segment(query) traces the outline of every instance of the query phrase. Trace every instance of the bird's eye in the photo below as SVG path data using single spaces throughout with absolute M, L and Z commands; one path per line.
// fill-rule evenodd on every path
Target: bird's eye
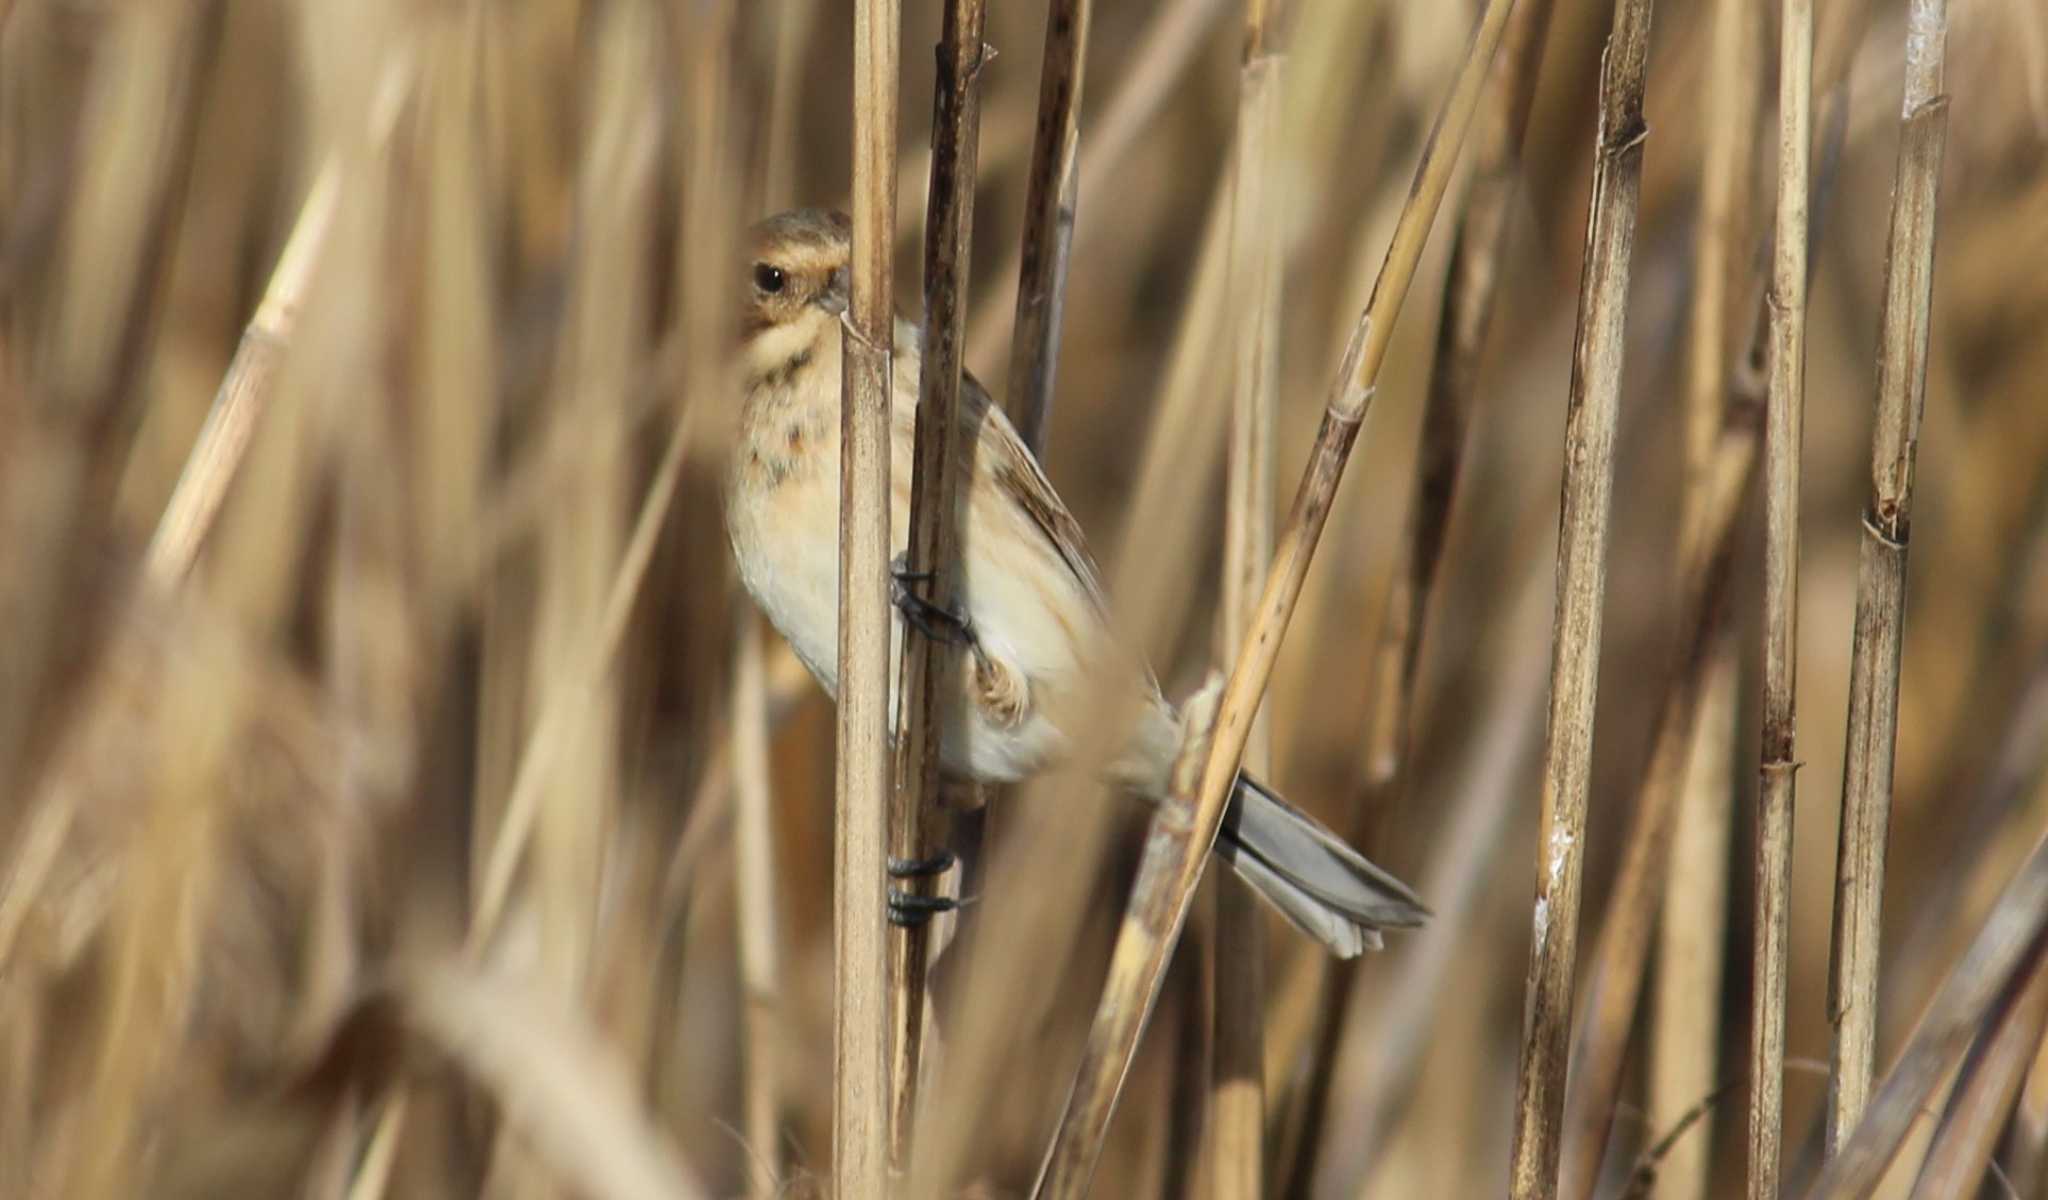
M 753 269 L 753 279 L 755 287 L 765 294 L 776 294 L 781 292 L 786 284 L 786 275 L 781 269 L 765 263 L 757 263 Z

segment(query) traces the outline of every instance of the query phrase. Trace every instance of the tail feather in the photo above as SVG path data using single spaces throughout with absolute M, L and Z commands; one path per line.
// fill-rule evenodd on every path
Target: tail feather
M 1326 944 L 1338 956 L 1348 958 L 1381 945 L 1380 929 L 1418 927 L 1430 913 L 1407 886 L 1360 855 L 1335 835 L 1250 776 L 1240 774 L 1216 844 L 1217 853 L 1297 927 Z

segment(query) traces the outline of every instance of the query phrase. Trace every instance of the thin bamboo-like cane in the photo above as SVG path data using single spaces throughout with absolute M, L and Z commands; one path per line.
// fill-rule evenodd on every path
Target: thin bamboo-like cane
M 1081 99 L 1092 0 L 1049 0 L 1035 139 L 1029 170 L 1006 406 L 1018 431 L 1035 455 L 1043 446 L 1057 360 L 1061 305 L 1077 200 L 1078 112 Z
M 1428 615 L 1455 498 L 1507 241 L 1508 221 L 1521 176 L 1520 157 L 1554 0 L 1523 0 L 1509 20 L 1495 67 L 1495 82 L 1476 120 L 1472 173 L 1456 220 L 1414 484 L 1386 609 L 1371 665 L 1371 703 L 1363 783 L 1350 829 L 1354 842 L 1371 850 L 1405 793 L 1416 685 Z M 1282 1141 L 1283 1194 L 1298 1194 L 1307 1187 L 1323 1143 L 1330 1088 L 1358 971 L 1307 947 L 1319 979 L 1307 1081 L 1285 1127 L 1292 1144 Z
M 1223 578 L 1223 654 L 1235 655 L 1241 631 L 1249 628 L 1258 586 L 1270 558 L 1273 532 L 1273 433 L 1278 361 L 1280 267 L 1277 224 L 1268 198 L 1278 165 L 1278 119 L 1284 51 L 1279 42 L 1277 2 L 1247 0 L 1240 74 L 1231 229 L 1230 295 L 1236 304 L 1235 387 L 1228 460 Z M 1212 1194 L 1225 1200 L 1256 1200 L 1264 1183 L 1264 914 L 1250 890 L 1236 878 L 1220 876 L 1215 880 L 1214 1053 L 1210 1063 Z M 1269 770 L 1269 737 L 1262 721 L 1244 757 L 1247 770 Z
M 1947 24 L 1947 0 L 1913 0 L 1908 10 L 1903 114 L 1888 241 L 1869 510 L 1864 514 L 1852 650 L 1847 745 L 1838 858 L 1829 1013 L 1835 1027 L 1827 1126 L 1827 1145 L 1838 1152 L 1856 1127 L 1874 1082 L 1880 916 L 1892 788 L 1905 596 L 1905 575 L 1916 453 L 1925 392 L 1937 197 L 1949 110 L 1942 80 Z
M 1287 626 L 1292 616 L 1345 465 L 1376 388 L 1397 313 L 1408 291 L 1513 3 L 1490 0 L 1476 27 L 1459 75 L 1424 148 L 1413 187 L 1400 215 L 1378 280 L 1344 355 L 1307 468 L 1263 586 L 1257 610 L 1225 688 L 1187 836 L 1174 835 L 1171 827 L 1190 818 L 1164 806 L 1154 821 L 1138 883 L 1113 953 L 1111 973 L 1084 1051 L 1081 1066 L 1034 1193 L 1039 1196 L 1067 1197 L 1084 1193 L 1140 1031 L 1156 999 L 1168 957 L 1201 876 Z
M 1556 1186 L 1578 938 L 1578 918 L 1608 542 L 1614 442 L 1624 348 L 1625 317 L 1640 184 L 1651 11 L 1651 0 L 1618 0 L 1612 33 L 1603 56 L 1592 192 L 1567 424 L 1551 691 L 1545 747 L 1527 1007 L 1517 1086 L 1509 1195 L 1521 1200 L 1549 1195 Z
M 1766 503 L 1764 689 L 1757 828 L 1756 925 L 1751 1061 L 1750 1192 L 1753 1199 L 1778 1195 L 1782 1153 L 1782 1107 L 1792 823 L 1796 790 L 1795 725 L 1800 469 L 1804 398 L 1808 183 L 1810 166 L 1813 17 L 1811 0 L 1786 0 L 1781 11 L 1778 183 L 1768 349 L 1769 388 L 1765 474 Z
M 924 333 L 909 512 L 908 570 L 935 604 L 950 605 L 958 587 L 958 413 L 974 191 L 985 8 L 983 0 L 951 0 L 945 10 L 939 47 L 924 264 Z M 899 732 L 889 833 L 891 859 L 908 862 L 931 861 L 944 843 L 939 801 L 939 701 L 954 655 L 942 644 L 907 625 L 901 667 L 902 724 Z M 889 940 L 891 1159 L 894 1172 L 906 1172 L 918 1090 L 929 924 L 911 919 L 895 928 Z M 906 896 L 934 896 L 937 881 L 928 874 L 898 881 Z
M 1759 432 L 1757 412 L 1731 410 L 1708 475 L 1698 482 L 1698 507 L 1682 539 L 1679 633 L 1681 656 L 1660 706 L 1624 856 L 1597 945 L 1578 1032 L 1574 1040 L 1559 1195 L 1589 1198 L 1593 1190 L 1616 1110 L 1625 1052 L 1634 1021 L 1653 930 L 1669 866 L 1676 808 L 1691 748 L 1694 720 L 1706 677 L 1707 655 L 1726 619 L 1726 590 L 1734 556 L 1737 519 L 1749 489 Z
M 834 1193 L 843 1200 L 878 1200 L 889 1193 L 889 1093 L 886 905 L 888 808 L 890 787 L 889 714 L 891 619 L 887 574 L 890 555 L 890 416 L 894 322 L 892 265 L 900 0 L 856 0 L 854 33 L 853 243 L 850 308 L 844 328 L 839 566 L 839 670 L 835 850 L 835 1016 Z

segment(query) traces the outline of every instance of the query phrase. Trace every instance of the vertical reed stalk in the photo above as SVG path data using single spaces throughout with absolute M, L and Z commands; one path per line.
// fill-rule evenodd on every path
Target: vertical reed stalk
M 1554 0 L 1523 0 L 1509 19 L 1494 69 L 1493 87 L 1476 119 L 1472 173 L 1456 219 L 1414 482 L 1381 628 L 1371 664 L 1371 704 L 1363 780 L 1350 827 L 1354 842 L 1371 851 L 1401 803 L 1406 789 L 1416 685 L 1430 606 L 1454 504 L 1507 242 L 1508 222 L 1521 176 L 1520 156 Z M 1307 947 L 1319 979 L 1308 1076 L 1287 1126 L 1293 1149 L 1283 1140 L 1283 1194 L 1296 1195 L 1308 1187 L 1324 1138 L 1330 1088 L 1358 970 Z
M 1800 461 L 1803 415 L 1811 115 L 1813 16 L 1811 0 L 1785 0 L 1781 10 L 1778 183 L 1767 351 L 1769 379 L 1765 474 L 1766 516 L 1763 715 L 1757 826 L 1756 925 L 1751 1057 L 1750 1194 L 1753 1199 L 1778 1195 L 1782 1153 L 1782 1114 L 1791 845 L 1796 787 L 1795 720 L 1797 645 Z
M 1339 367 L 1297 496 L 1276 548 L 1254 616 L 1221 699 L 1192 815 L 1169 803 L 1154 818 L 1138 885 L 1118 936 L 1110 977 L 1084 1049 L 1083 1061 L 1035 1190 L 1037 1196 L 1071 1197 L 1085 1191 L 1139 1033 L 1157 997 L 1170 949 L 1181 928 L 1215 836 L 1257 713 L 1346 463 L 1377 386 L 1395 319 L 1408 292 L 1513 2 L 1490 0 L 1479 19 L 1459 74 L 1424 147 L 1414 182 L 1397 222 L 1380 274 Z M 1173 832 L 1183 822 L 1193 822 L 1184 834 Z
M 1651 939 L 1669 869 L 1675 813 L 1692 742 L 1694 721 L 1705 680 L 1708 653 L 1726 619 L 1726 586 L 1734 556 L 1737 519 L 1749 489 L 1759 432 L 1756 412 L 1731 410 L 1707 477 L 1698 482 L 1697 506 L 1681 538 L 1679 658 L 1662 698 L 1652 736 L 1652 750 L 1638 790 L 1633 819 L 1588 978 L 1585 1003 L 1574 1042 L 1559 1193 L 1566 1197 L 1591 1197 L 1615 1114 L 1629 1035 L 1633 1027 Z
M 1064 287 L 1075 216 L 1079 118 L 1092 0 L 1049 0 L 1035 139 L 1029 168 L 1006 406 L 1020 434 L 1035 455 L 1043 448 L 1054 383 Z
M 1646 126 L 1643 117 L 1652 6 L 1650 0 L 1617 0 L 1612 34 L 1603 54 L 1592 190 L 1567 419 L 1550 699 L 1546 731 L 1525 1029 L 1518 1072 L 1510 1187 L 1514 1200 L 1550 1195 L 1556 1187 L 1576 957 L 1586 809 L 1599 664 L 1614 454 L 1627 302 Z
M 1851 668 L 1847 742 L 1836 886 L 1829 1014 L 1835 1027 L 1827 1126 L 1827 1147 L 1838 1152 L 1850 1137 L 1870 1097 L 1874 1077 L 1881 905 L 1891 801 L 1905 598 L 1905 575 L 1916 456 L 1925 392 L 1938 186 L 1947 126 L 1948 98 L 1942 91 L 1947 19 L 1947 0 L 1913 0 L 1908 9 L 1903 108 L 1887 252 L 1869 508 L 1863 519 Z
M 835 1029 L 834 1194 L 844 1200 L 878 1200 L 889 1193 L 889 1119 L 895 1107 L 889 1094 L 886 917 L 891 619 L 887 580 L 890 545 L 890 424 L 894 311 L 892 269 L 900 0 L 856 0 L 854 34 L 853 242 L 850 309 L 844 329 L 839 567 L 839 658 L 835 854 Z
M 1235 387 L 1228 460 L 1223 567 L 1223 654 L 1235 656 L 1242 631 L 1250 627 L 1258 587 L 1271 556 L 1273 528 L 1273 428 L 1278 369 L 1280 267 L 1277 222 L 1268 197 L 1278 166 L 1278 118 L 1284 57 L 1277 0 L 1247 0 L 1239 87 L 1231 229 L 1230 292 L 1236 303 Z M 1211 1135 L 1213 1194 L 1225 1200 L 1256 1200 L 1264 1181 L 1264 916 L 1250 890 L 1236 878 L 1221 874 L 1215 881 L 1214 1052 L 1211 1064 Z M 1269 730 L 1261 721 L 1244 755 L 1247 770 L 1269 770 Z
M 1657 946 L 1648 1073 L 1650 1128 L 1674 1129 L 1716 1085 L 1730 840 L 1735 795 L 1731 768 L 1738 662 L 1731 633 L 1724 629 L 1710 649 L 1680 795 Z M 1701 106 L 1703 155 L 1685 391 L 1686 527 L 1693 528 L 1728 405 L 1730 369 L 1730 286 L 1750 223 L 1751 140 L 1760 94 L 1757 72 L 1760 9 L 1754 0 L 1719 0 L 1712 6 L 1705 103 Z M 1708 1181 L 1712 1109 L 1698 1119 L 1699 1132 L 1676 1143 L 1659 1167 L 1660 1187 L 1670 1200 L 1703 1200 Z
M 749 1200 L 772 1200 L 780 1186 L 782 1153 L 779 1126 L 780 1023 L 778 1019 L 779 965 L 777 901 L 779 881 L 774 862 L 773 806 L 768 751 L 768 708 L 762 661 L 761 636 L 753 609 L 744 603 L 736 607 L 731 751 L 734 818 L 733 837 L 735 900 L 744 1044 L 743 1131 L 749 1150 L 747 1188 Z
M 945 9 L 939 45 L 924 261 L 924 343 L 910 487 L 908 570 L 927 577 L 927 598 L 944 607 L 958 591 L 958 413 L 979 122 L 979 74 L 983 59 L 984 0 L 951 0 Z M 945 842 L 938 807 L 940 781 L 939 700 L 957 660 L 948 647 L 906 624 L 901 669 L 902 711 L 889 830 L 891 860 L 914 862 L 933 860 Z M 889 939 L 891 1160 L 894 1172 L 907 1172 L 918 1090 L 929 923 L 910 919 L 897 925 Z M 898 881 L 908 896 L 933 896 L 937 881 L 928 875 Z

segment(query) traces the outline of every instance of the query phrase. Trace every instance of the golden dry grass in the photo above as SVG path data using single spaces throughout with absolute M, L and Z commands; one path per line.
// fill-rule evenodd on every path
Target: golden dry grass
M 802 202 L 850 208 L 853 6 L 803 0 L 0 0 L 0 1196 L 816 1195 L 832 1176 L 834 719 L 771 637 L 757 659 L 718 523 L 718 475 L 738 400 L 721 384 L 745 221 Z M 1300 938 L 1263 914 L 1266 1192 L 1314 1196 L 1499 1194 L 1510 1174 L 1574 319 L 1610 2 L 1554 0 L 1519 180 L 1457 177 L 1399 320 L 1265 707 L 1272 775 L 1303 806 L 1370 837 L 1438 918 L 1332 976 Z M 1229 416 L 1259 306 L 1232 277 L 1271 250 L 1271 501 L 1283 513 L 1480 5 L 1314 0 L 1253 6 L 1277 27 L 1277 92 L 1243 108 L 1245 7 L 1217 0 L 1097 5 L 1087 25 L 1078 192 L 1044 456 L 1104 562 L 1120 619 L 1184 697 L 1218 662 L 1227 528 L 1260 502 L 1226 487 Z M 1886 1195 L 1974 1186 L 1991 1155 L 2021 1196 L 2048 1188 L 2048 1044 L 2032 850 L 2048 828 L 2048 18 L 2029 0 L 1952 0 L 1925 403 L 1914 470 L 1887 859 L 1874 989 L 1872 1126 L 1897 1125 Z M 1597 1195 L 1620 1195 L 1637 1160 L 1690 1111 L 1696 1153 L 1662 1156 L 1657 1196 L 1742 1196 L 1750 1156 L 1746 1116 L 1763 624 L 1763 502 L 1728 512 L 1730 683 L 1671 685 L 1706 617 L 1680 565 L 1702 484 L 1702 380 L 1760 398 L 1747 358 L 1772 260 L 1779 5 L 1753 2 L 1739 53 L 1715 34 L 1719 4 L 1665 5 L 1655 14 L 1591 734 L 1576 1012 L 1598 1011 L 1618 1101 L 1563 1123 Z M 1817 5 L 1781 1158 L 1788 1193 L 1818 1171 L 1831 1053 L 1827 989 L 1858 574 L 1897 157 L 1907 6 L 1862 0 Z M 964 963 L 942 958 L 917 1133 L 918 1184 L 932 1193 L 1010 1196 L 1031 1188 L 1094 1012 L 1133 867 L 1140 818 L 1069 774 L 1003 796 L 989 816 Z M 984 382 L 1033 379 L 1040 353 L 1012 357 L 1010 327 L 1039 103 L 1045 5 L 989 4 L 965 363 Z M 1413 587 L 1408 529 L 1452 238 L 1471 183 L 1506 231 L 1443 555 Z M 1136 1058 L 1095 1174 L 1095 1195 L 1180 1194 L 1220 1177 L 1188 1093 L 1212 1007 L 1170 982 Z M 898 308 L 920 296 L 937 0 L 904 5 L 894 263 Z M 1729 836 L 1675 835 L 1726 859 L 1626 873 L 1632 829 L 1671 804 L 1733 813 Z M 1652 973 L 1618 1012 L 1586 993 L 1595 941 L 1620 925 Z M 1263 247 L 1232 228 L 1233 147 L 1258 120 Z M 1674 765 L 1689 712 L 1731 713 L 1688 768 Z M 1745 101 L 1707 85 L 1716 63 L 1748 63 Z M 1666 972 L 1722 982 L 1688 1003 L 1658 990 Z M 1883 1173 L 1851 1140 L 1831 1182 Z M 1695 339 L 1718 338 L 1726 380 L 1700 368 Z M 1714 113 L 1757 115 L 1715 146 Z

